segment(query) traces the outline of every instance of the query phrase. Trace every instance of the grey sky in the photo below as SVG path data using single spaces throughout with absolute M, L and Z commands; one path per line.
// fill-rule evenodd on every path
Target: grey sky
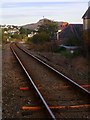
M 27 24 L 31 23 L 36 22 L 40 19 L 44 18 L 43 17 L 57 21 L 66 21 L 70 23 L 82 23 L 82 17 L 85 11 L 87 10 L 88 6 L 88 1 L 86 0 L 80 0 L 80 2 L 77 0 L 43 0 L 43 2 L 39 2 L 42 0 L 33 0 L 33 3 L 32 0 L 3 0 L 1 7 L 1 13 L 0 11 L 1 20 L 0 18 L 1 24 L 9 24 L 20 25 Z

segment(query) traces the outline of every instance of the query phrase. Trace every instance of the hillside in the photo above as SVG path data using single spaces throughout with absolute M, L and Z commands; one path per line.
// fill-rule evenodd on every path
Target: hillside
M 28 24 L 21 26 L 22 27 L 27 29 L 34 30 L 38 28 L 38 27 L 44 23 L 44 21 L 51 21 L 53 20 L 50 20 L 45 18 L 40 20 L 36 23 Z M 53 22 L 56 22 L 58 24 L 59 30 L 61 28 L 61 24 L 62 25 L 65 23 L 69 24 L 66 22 L 64 22 L 60 21 L 62 22 L 56 21 Z

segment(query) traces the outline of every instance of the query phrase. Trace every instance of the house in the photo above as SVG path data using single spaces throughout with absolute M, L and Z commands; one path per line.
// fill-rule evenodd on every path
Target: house
M 57 40 L 60 40 L 59 35 L 62 31 L 63 30 L 70 24 L 66 22 L 59 22 L 58 25 L 58 29 L 57 33 L 56 37 L 57 35 Z
M 89 52 L 90 50 L 90 5 L 87 10 L 83 16 L 82 19 L 83 17 L 83 31 L 84 43 L 84 47 L 86 51 Z M 89 54 L 90 53 L 88 53 L 88 54 Z
M 83 48 L 82 47 L 81 44 L 82 46 L 82 36 L 83 28 L 83 24 L 68 24 L 68 26 L 64 28 L 64 29 L 59 32 L 58 33 L 57 40 L 61 41 L 57 43 L 59 43 L 58 46 L 60 49 L 63 48 L 67 51 L 71 53 L 73 53 L 78 51 Z
M 81 36 L 83 29 L 83 24 L 69 24 L 67 27 L 62 30 L 63 31 L 58 32 L 58 38 L 61 42 L 61 44 L 66 44 L 68 40 L 73 38 L 74 39 L 78 39 L 80 41 L 81 40 Z
M 19 30 L 15 28 L 11 29 L 10 30 L 9 28 L 8 33 L 14 35 L 16 33 L 20 34 L 19 33 Z
M 37 32 L 31 32 L 31 34 L 28 34 L 28 38 L 30 38 L 37 34 Z
M 90 5 L 87 11 L 86 11 L 82 18 L 83 18 L 83 29 L 88 30 L 86 29 L 90 29 Z

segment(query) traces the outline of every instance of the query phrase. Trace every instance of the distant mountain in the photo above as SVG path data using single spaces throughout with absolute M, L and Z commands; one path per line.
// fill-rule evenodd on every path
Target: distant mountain
M 32 30 L 39 29 L 37 28 L 45 22 L 43 21 L 51 21 L 53 20 L 50 20 L 45 18 L 40 20 L 36 23 L 28 24 L 21 26 L 21 27 Z M 53 22 L 59 23 L 58 24 L 59 29 L 62 29 L 62 25 L 65 23 L 69 24 L 66 22 L 62 22 L 54 21 Z

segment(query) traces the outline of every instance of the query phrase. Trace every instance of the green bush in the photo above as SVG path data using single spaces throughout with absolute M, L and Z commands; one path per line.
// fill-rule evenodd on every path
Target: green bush
M 31 38 L 31 41 L 35 44 L 41 44 L 46 42 L 49 41 L 49 35 L 47 33 L 43 32 L 40 33 L 35 35 Z
M 56 22 L 48 20 L 44 20 L 44 23 L 43 24 L 39 26 L 38 32 L 41 33 L 41 32 L 45 32 L 50 36 L 48 36 L 50 40 L 54 39 L 55 33 L 57 32 L 58 28 L 58 24 Z

